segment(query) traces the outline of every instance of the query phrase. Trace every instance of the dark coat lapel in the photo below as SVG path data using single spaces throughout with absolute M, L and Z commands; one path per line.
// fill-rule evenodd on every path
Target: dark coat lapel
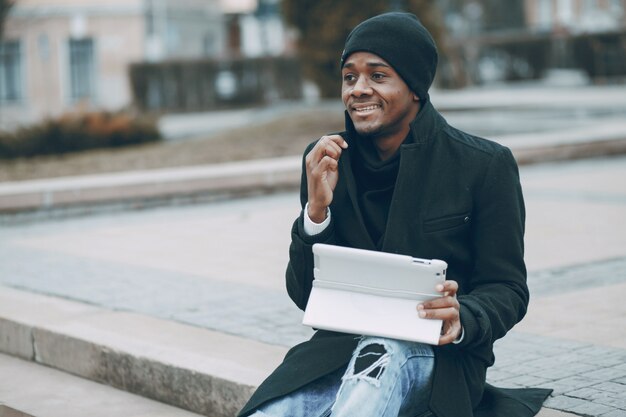
M 382 251 L 394 253 L 415 254 L 420 252 L 419 248 L 415 248 L 416 236 L 411 237 L 407 235 L 407 219 L 414 219 L 414 224 L 419 224 L 421 217 L 420 205 L 429 164 L 428 149 L 435 135 L 446 123 L 428 100 L 411 124 L 410 134 L 412 138 L 411 143 L 400 146 L 401 157 L 398 179 L 394 190 L 383 240 Z M 351 165 L 352 152 L 349 147 L 340 159 L 339 168 L 339 175 L 344 177 L 345 181 L 339 181 L 335 194 L 335 199 L 331 207 L 331 212 L 338 210 L 345 210 L 347 206 L 352 211 L 351 216 L 354 221 L 349 225 L 344 225 L 351 235 L 350 245 L 361 249 L 377 250 L 376 245 L 367 230 L 359 203 L 359 198 L 356 183 Z M 358 138 L 351 120 L 346 112 L 345 117 L 346 131 L 341 134 L 349 145 Z
M 426 145 L 420 142 L 402 146 L 399 172 L 390 207 L 382 248 L 383 252 L 410 254 L 415 253 L 418 248 L 413 247 L 402 238 L 411 225 L 407 223 L 407 219 L 414 219 L 419 225 L 420 213 L 420 207 L 424 180 L 428 163 L 427 152 L 423 151 Z
M 390 207 L 382 249 L 385 252 L 406 254 L 419 257 L 422 250 L 419 246 L 420 240 L 417 235 L 418 225 L 421 224 L 424 201 L 427 197 L 425 193 L 425 184 L 432 159 L 429 151 L 437 132 L 447 123 L 435 110 L 430 102 L 426 102 L 417 117 L 411 124 L 410 134 L 412 138 L 410 143 L 402 145 L 400 150 L 401 154 L 399 171 Z
M 351 231 L 349 232 L 351 239 L 350 246 L 363 249 L 376 250 L 376 246 L 367 230 L 360 207 L 356 182 L 352 168 L 352 157 L 354 145 L 350 149 L 350 144 L 357 140 L 356 133 L 349 117 L 346 112 L 346 131 L 341 134 L 349 145 L 348 151 L 343 153 L 339 161 L 339 175 L 343 177 L 345 181 L 339 181 L 334 194 L 335 196 L 331 208 L 331 212 L 348 209 L 352 211 L 350 218 L 353 220 L 351 225 L 340 225 Z

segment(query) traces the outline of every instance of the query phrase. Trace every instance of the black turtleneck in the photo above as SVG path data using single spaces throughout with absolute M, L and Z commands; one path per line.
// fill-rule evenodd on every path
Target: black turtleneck
M 382 161 L 373 142 L 370 138 L 359 136 L 352 128 L 351 130 L 356 151 L 352 155 L 351 161 L 359 199 L 359 204 L 365 225 L 376 247 L 381 250 L 389 212 L 400 164 L 400 148 L 392 157 Z M 413 135 L 409 134 L 403 143 L 409 143 Z

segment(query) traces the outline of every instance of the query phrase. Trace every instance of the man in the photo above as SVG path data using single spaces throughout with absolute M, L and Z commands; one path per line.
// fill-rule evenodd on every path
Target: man
M 346 108 L 346 132 L 323 137 L 306 148 L 301 189 L 302 213 L 294 224 L 286 279 L 289 295 L 300 309 L 305 309 L 313 280 L 312 244 L 324 243 L 445 260 L 448 264 L 447 281 L 437 289 L 445 296 L 416 306 L 416 314 L 428 319 L 442 319 L 444 324 L 438 346 L 371 337 L 364 337 L 319 330 L 312 339 L 291 349 L 278 369 L 262 384 L 239 415 L 244 416 L 408 416 L 466 417 L 473 416 L 533 416 L 539 408 L 548 390 L 501 391 L 485 385 L 486 369 L 494 363 L 493 344 L 524 316 L 529 298 L 523 257 L 524 207 L 515 159 L 507 148 L 450 127 L 430 102 L 428 92 L 436 71 L 437 52 L 433 39 L 413 14 L 389 13 L 366 20 L 349 33 L 342 56 L 342 98 Z

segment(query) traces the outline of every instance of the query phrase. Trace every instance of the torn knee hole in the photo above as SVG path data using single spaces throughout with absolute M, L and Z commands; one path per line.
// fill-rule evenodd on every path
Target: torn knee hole
M 384 345 L 376 343 L 375 343 L 364 346 L 360 351 L 355 361 L 353 374 L 356 376 L 367 376 L 378 380 L 382 376 L 388 361 L 389 353 Z

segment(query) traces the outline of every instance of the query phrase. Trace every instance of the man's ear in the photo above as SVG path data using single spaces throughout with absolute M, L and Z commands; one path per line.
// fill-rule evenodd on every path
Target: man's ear
M 417 102 L 421 101 L 420 100 L 418 96 L 414 93 L 413 94 L 413 100 Z

